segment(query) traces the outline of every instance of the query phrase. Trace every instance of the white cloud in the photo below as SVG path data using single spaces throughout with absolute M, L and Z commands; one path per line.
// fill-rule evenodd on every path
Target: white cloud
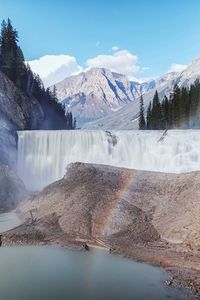
M 111 49 L 113 50 L 111 51 L 115 51 L 114 52 L 119 50 L 119 47 L 118 46 L 113 46 Z
M 109 69 L 114 72 L 120 73 L 128 76 L 130 80 L 134 80 L 139 75 L 149 69 L 148 67 L 141 67 L 138 63 L 138 57 L 129 51 L 127 50 L 117 50 L 120 49 L 116 46 L 112 47 L 113 53 L 111 54 L 99 55 L 95 57 L 88 59 L 85 64 L 85 68 L 79 65 L 75 57 L 68 55 L 46 55 L 37 59 L 28 62 L 32 69 L 35 73 L 39 74 L 44 83 L 45 87 L 53 85 L 72 75 L 74 75 L 92 68 L 95 67 L 101 67 Z
M 75 57 L 67 55 L 45 55 L 45 56 L 38 58 L 40 59 L 33 60 L 28 62 L 31 68 L 35 73 L 39 74 L 44 83 L 45 87 L 53 85 L 58 82 L 59 82 L 67 77 L 81 72 L 83 69 L 77 62 Z
M 138 64 L 138 57 L 132 53 L 126 50 L 115 51 L 112 55 L 99 55 L 93 58 L 87 59 L 86 64 L 88 69 L 95 67 L 101 67 L 110 69 L 111 71 L 121 73 L 131 78 L 139 71 L 140 71 L 140 67 Z
M 173 63 L 170 67 L 170 70 L 169 68 L 168 73 L 171 72 L 181 72 L 186 69 L 188 65 L 178 64 Z
M 152 68 L 148 67 L 142 67 L 142 71 L 150 70 Z

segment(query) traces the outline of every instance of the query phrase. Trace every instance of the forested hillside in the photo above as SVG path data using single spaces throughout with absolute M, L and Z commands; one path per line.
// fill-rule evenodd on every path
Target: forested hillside
M 44 88 L 43 84 L 39 76 L 33 73 L 27 64 L 24 59 L 23 53 L 18 43 L 18 33 L 13 27 L 10 20 L 6 21 L 3 21 L 0 36 L 0 162 L 10 166 L 11 168 L 16 169 L 17 153 L 17 136 L 16 131 L 21 130 L 33 130 L 48 129 L 52 130 L 57 129 L 73 129 L 76 123 L 70 111 L 65 115 L 63 107 L 57 102 L 56 89 L 50 90 Z
M 181 88 L 177 85 L 175 85 L 172 92 L 169 97 L 166 96 L 160 101 L 157 90 L 151 102 L 150 102 L 145 116 L 144 110 L 143 97 L 141 97 L 140 102 L 139 128 L 140 129 L 156 130 L 165 129 L 200 129 L 200 83 L 198 79 L 189 87 L 183 87 Z
M 65 115 L 64 108 L 57 101 L 56 90 L 52 91 L 45 89 L 39 75 L 33 73 L 30 68 L 28 64 L 26 64 L 23 53 L 18 43 L 18 32 L 13 27 L 9 18 L 8 21 L 3 20 L 2 25 L 0 39 L 0 71 L 10 79 L 14 84 L 16 88 L 15 92 L 14 99 L 19 106 L 22 106 L 22 95 L 26 97 L 30 100 L 30 103 L 34 97 L 38 102 L 42 109 L 43 113 L 43 120 L 40 120 L 40 122 L 34 122 L 30 116 L 27 116 L 27 129 L 73 129 L 75 123 L 70 112 L 66 117 Z M 33 123 L 38 125 L 33 126 Z

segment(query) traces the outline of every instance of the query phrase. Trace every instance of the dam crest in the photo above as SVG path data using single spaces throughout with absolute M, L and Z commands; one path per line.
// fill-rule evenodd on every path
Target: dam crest
M 68 164 L 74 162 L 80 162 L 102 164 L 141 170 L 143 170 L 172 173 L 180 173 L 200 170 L 200 130 L 171 130 L 164 134 L 163 131 L 97 131 L 77 130 L 41 131 L 18 131 L 18 173 L 28 189 L 35 190 L 39 190 L 49 184 L 63 177 L 65 173 Z

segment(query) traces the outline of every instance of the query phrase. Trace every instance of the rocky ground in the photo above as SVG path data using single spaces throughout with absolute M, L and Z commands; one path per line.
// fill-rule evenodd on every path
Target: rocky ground
M 16 208 L 20 201 L 28 198 L 28 192 L 27 192 L 23 183 L 15 173 L 7 166 L 0 163 L 0 212 L 6 212 Z
M 58 243 L 64 246 L 75 245 L 81 248 L 83 243 L 99 245 L 109 248 L 112 252 L 124 255 L 135 259 L 162 266 L 172 274 L 167 284 L 183 286 L 189 288 L 197 298 L 200 297 L 200 203 L 200 194 L 199 190 L 200 178 L 200 172 L 195 172 L 179 175 L 131 170 L 112 167 L 79 163 L 71 164 L 63 179 L 50 185 L 29 201 L 23 203 L 17 208 L 22 220 L 22 225 L 6 233 L 3 237 L 3 244 L 19 244 Z

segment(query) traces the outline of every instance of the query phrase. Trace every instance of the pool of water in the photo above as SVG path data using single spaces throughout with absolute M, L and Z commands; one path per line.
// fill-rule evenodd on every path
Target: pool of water
M 163 300 L 167 299 L 180 300 L 186 299 L 180 291 L 163 286 L 163 282 L 168 276 L 163 269 L 142 263 L 138 263 L 121 257 L 112 255 L 106 251 L 98 249 L 93 249 L 88 252 L 82 251 L 68 250 L 55 247 L 21 247 L 4 247 L 0 248 L 0 299 L 5 300 L 103 300 Z

